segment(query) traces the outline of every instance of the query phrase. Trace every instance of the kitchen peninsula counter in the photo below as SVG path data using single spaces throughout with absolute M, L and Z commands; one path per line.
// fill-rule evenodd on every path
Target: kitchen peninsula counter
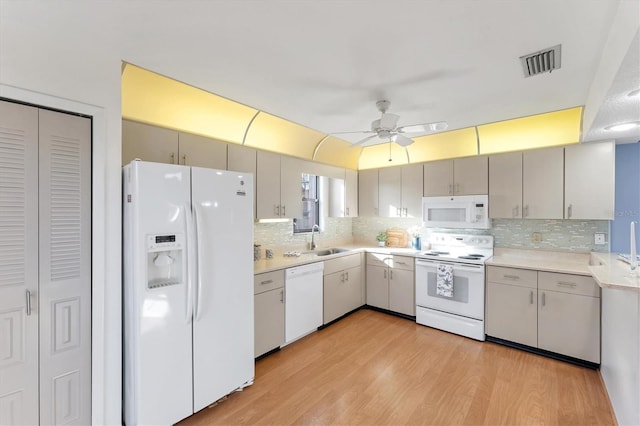
M 624 261 L 619 259 L 617 253 L 598 253 L 592 252 L 591 256 L 589 269 L 591 274 L 600 287 L 640 292 L 640 275 L 637 269 L 634 275 L 630 269 L 630 265 Z
M 514 249 L 504 248 L 494 248 L 494 256 L 485 263 L 488 266 L 498 266 L 514 268 L 527 269 L 540 271 L 581 275 L 592 275 L 589 269 L 590 253 L 575 253 L 533 250 Z

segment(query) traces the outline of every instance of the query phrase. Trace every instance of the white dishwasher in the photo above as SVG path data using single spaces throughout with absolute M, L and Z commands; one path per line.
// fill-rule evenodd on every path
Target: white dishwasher
M 313 331 L 323 324 L 323 262 L 318 262 L 297 267 L 286 269 L 285 274 L 285 343 L 289 343 Z

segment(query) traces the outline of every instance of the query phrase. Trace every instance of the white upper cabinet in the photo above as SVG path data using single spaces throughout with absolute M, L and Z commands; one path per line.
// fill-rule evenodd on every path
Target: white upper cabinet
M 610 220 L 614 218 L 615 161 L 615 147 L 614 142 L 587 143 L 565 147 L 565 207 L 564 211 L 566 219 L 591 219 Z
M 220 169 L 224 171 L 227 167 L 227 144 L 213 139 L 197 135 L 145 124 L 127 120 L 122 120 L 122 160 L 124 165 L 137 158 L 144 161 L 157 162 Z
M 423 196 L 440 196 L 453 195 L 453 160 L 443 160 L 424 163 L 423 168 L 423 180 Z
M 522 152 L 514 152 L 512 153 L 498 154 L 489 156 L 489 213 L 491 218 L 522 218 Z
M 378 185 L 379 203 L 379 216 L 384 217 L 400 217 L 402 209 L 401 206 L 401 193 L 402 177 L 400 167 L 391 167 L 389 168 L 382 168 L 378 170 L 379 186 Z
M 537 150 L 491 155 L 489 159 L 489 205 L 491 218 L 563 219 L 563 148 L 550 148 Z
M 360 217 L 369 217 L 378 215 L 378 169 L 372 169 L 368 170 L 362 170 L 358 172 L 358 212 Z
M 411 164 L 397 167 L 384 168 L 378 169 L 379 177 L 379 213 L 381 217 L 421 217 L 422 206 L 423 178 L 423 168 L 422 164 Z
M 257 150 L 257 159 L 256 174 L 257 178 L 256 189 L 256 218 L 259 219 L 281 217 L 280 189 L 281 187 L 280 164 L 280 155 L 269 152 Z
M 484 156 L 460 158 L 452 160 L 444 160 L 424 163 L 424 187 L 423 192 L 424 196 L 470 195 L 480 195 L 488 193 L 488 157 Z
M 179 164 L 191 166 L 217 169 L 222 170 L 227 170 L 227 144 L 210 138 L 188 133 L 179 132 Z
M 402 217 L 422 218 L 423 172 L 423 164 L 411 164 L 401 166 L 401 185 Z
M 560 147 L 527 151 L 523 153 L 522 209 L 522 217 L 530 219 L 563 219 L 563 176 L 564 149 Z
M 177 131 L 127 120 L 122 120 L 122 165 L 127 164 L 136 158 L 145 161 L 175 164 L 178 164 L 178 156 L 179 136 Z
M 345 217 L 358 217 L 358 172 L 355 170 L 345 169 Z

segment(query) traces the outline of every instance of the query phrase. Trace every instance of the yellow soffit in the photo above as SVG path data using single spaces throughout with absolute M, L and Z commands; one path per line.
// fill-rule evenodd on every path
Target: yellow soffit
M 341 167 L 352 169 L 358 169 L 358 161 L 363 147 L 355 147 L 350 143 L 334 136 L 328 135 L 319 142 L 315 149 L 315 153 L 312 159 L 316 161 Z
M 326 136 L 322 133 L 302 126 L 264 112 L 260 112 L 253 121 L 247 132 L 244 144 L 255 148 L 282 153 L 296 157 L 307 159 L 313 158 L 314 151 L 318 143 Z
M 197 134 L 229 142 L 242 143 L 246 129 L 257 110 L 172 79 L 160 75 L 127 63 L 122 76 L 122 114 L 123 118 Z
M 390 142 L 392 143 L 384 143 L 363 148 L 360 155 L 358 168 L 360 170 L 395 166 L 409 164 L 407 150 L 396 143 Z
M 478 144 L 476 131 L 475 127 L 472 127 L 413 138 L 414 144 L 408 146 L 407 150 L 412 163 L 471 156 L 478 155 Z
M 579 143 L 583 107 L 575 107 L 568 109 L 546 113 L 515 119 L 477 126 L 479 139 L 479 154 L 487 154 L 523 150 Z

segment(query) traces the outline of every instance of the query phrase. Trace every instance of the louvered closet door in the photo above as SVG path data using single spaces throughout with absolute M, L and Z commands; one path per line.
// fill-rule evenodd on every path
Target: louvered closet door
M 90 268 L 91 250 L 90 201 L 91 175 L 90 171 L 91 157 L 90 149 L 91 123 L 89 119 L 45 110 L 39 110 L 39 212 L 40 286 L 39 290 L 40 328 L 40 419 L 42 424 L 91 424 L 91 272 Z
M 0 101 L 0 425 L 33 425 L 38 423 L 38 314 L 35 306 L 28 313 L 27 298 L 30 292 L 35 302 L 38 285 L 38 110 L 31 107 Z

